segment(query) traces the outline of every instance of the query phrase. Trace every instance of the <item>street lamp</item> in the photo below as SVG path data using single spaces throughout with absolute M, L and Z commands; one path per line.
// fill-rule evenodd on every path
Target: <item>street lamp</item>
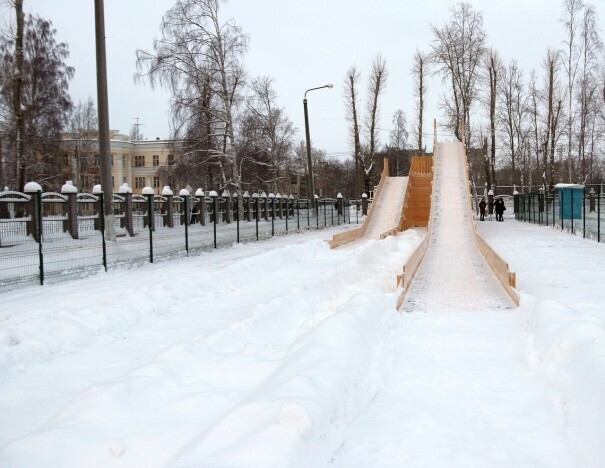
M 331 84 L 327 84 L 322 86 L 309 89 L 305 92 L 303 101 L 305 121 L 306 138 L 307 152 L 308 172 L 309 196 L 310 202 L 312 209 L 315 205 L 314 197 L 315 193 L 313 175 L 311 152 L 311 147 L 309 125 L 308 115 L 306 94 L 310 91 L 325 88 L 331 88 L 334 86 Z

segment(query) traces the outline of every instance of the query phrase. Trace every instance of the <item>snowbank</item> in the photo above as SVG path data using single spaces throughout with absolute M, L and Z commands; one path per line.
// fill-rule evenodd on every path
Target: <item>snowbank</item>
M 46 423 L 4 446 L 0 454 L 0 466 L 104 467 L 109 466 L 319 466 L 341 445 L 346 426 L 369 404 L 388 369 L 392 321 L 396 319 L 395 274 L 423 236 L 421 231 L 411 231 L 396 237 L 366 243 L 355 249 L 330 250 L 327 243 L 318 240 L 276 248 L 261 254 L 224 262 L 218 256 L 216 266 L 200 271 L 199 266 L 207 257 L 162 266 L 162 280 L 153 279 L 156 272 L 144 272 L 144 280 L 128 271 L 105 301 L 92 302 L 84 297 L 61 301 L 42 313 L 30 302 L 25 316 L 11 315 L 2 331 L 1 360 L 6 371 L 26 371 L 40 361 L 56 367 L 75 349 L 102 352 L 106 338 L 121 333 L 127 341 L 132 332 L 153 320 L 156 328 L 186 311 L 194 338 L 175 342 L 134 369 L 81 390 Z M 209 329 L 206 323 L 217 308 L 231 305 L 233 317 L 227 325 Z
M 528 295 L 523 295 L 522 304 L 528 315 L 527 327 L 528 333 L 528 358 L 531 368 L 547 381 L 551 399 L 565 419 L 568 435 L 577 454 L 586 466 L 601 466 L 605 460 L 605 405 L 602 400 L 605 393 L 605 329 L 601 321 L 593 316 L 581 313 L 554 300 L 538 300 Z

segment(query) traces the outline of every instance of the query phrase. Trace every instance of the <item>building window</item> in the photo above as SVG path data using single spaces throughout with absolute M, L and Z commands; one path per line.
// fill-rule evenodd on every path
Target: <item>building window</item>
M 100 185 L 101 183 L 100 176 L 92 176 L 93 186 L 96 185 Z
M 153 179 L 153 188 L 159 188 L 160 186 L 160 178 L 158 176 L 154 176 Z
M 159 166 L 159 155 L 153 155 L 153 166 L 155 167 Z
M 112 174 L 112 188 L 116 187 L 115 186 L 114 176 Z
M 94 165 L 99 166 L 100 166 L 100 156 L 99 154 L 95 154 L 94 159 Z
M 145 177 L 135 177 L 135 188 L 140 189 L 145 187 Z
M 69 164 L 69 156 L 67 154 L 63 154 L 62 158 L 62 162 L 63 166 L 68 166 Z
M 134 161 L 134 167 L 145 167 L 145 156 L 143 155 L 136 155 Z
M 169 154 L 167 158 L 167 164 L 170 165 L 174 165 L 174 155 Z
M 115 155 L 111 154 L 111 166 L 115 165 L 114 164 L 114 156 Z

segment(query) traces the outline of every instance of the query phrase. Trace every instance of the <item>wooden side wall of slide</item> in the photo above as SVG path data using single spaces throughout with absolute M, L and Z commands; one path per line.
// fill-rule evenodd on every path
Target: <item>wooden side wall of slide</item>
M 423 259 L 430 244 L 431 236 L 431 229 L 430 224 L 432 208 L 433 168 L 433 159 L 437 154 L 438 149 L 435 143 L 433 157 L 419 157 L 412 158 L 412 162 L 404 206 L 404 215 L 401 219 L 400 230 L 404 230 L 414 226 L 427 226 L 427 233 L 424 238 L 407 260 L 402 269 L 402 273 L 397 276 L 397 287 L 402 289 L 398 297 L 397 310 L 401 307 L 411 283 Z M 411 219 L 424 224 L 414 224 Z M 414 204 L 419 204 L 416 210 Z
M 516 274 L 510 271 L 508 263 L 498 255 L 488 243 L 478 234 L 473 216 L 473 211 L 468 170 L 465 170 L 465 179 L 468 196 L 468 218 L 471 224 L 471 229 L 474 242 L 477 248 L 483 256 L 493 272 L 514 303 L 518 306 L 520 302 L 520 297 L 516 289 Z M 468 169 L 468 164 L 465 145 L 463 140 L 464 167 Z

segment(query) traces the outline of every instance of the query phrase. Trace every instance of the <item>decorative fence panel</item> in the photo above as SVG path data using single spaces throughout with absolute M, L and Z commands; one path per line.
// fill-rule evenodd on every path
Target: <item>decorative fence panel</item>
M 0 292 L 36 284 L 46 284 L 68 279 L 86 276 L 110 268 L 126 267 L 181 257 L 241 242 L 255 241 L 289 233 L 328 227 L 359 220 L 358 203 L 351 204 L 345 199 L 317 199 L 315 208 L 311 208 L 310 200 L 261 194 L 239 198 L 228 194 L 221 196 L 189 195 L 182 192 L 178 195 L 135 195 L 126 192 L 113 194 L 115 242 L 107 240 L 102 193 L 80 194 L 68 189 L 67 193 L 44 193 L 40 191 L 25 193 L 10 191 L 0 192 Z

